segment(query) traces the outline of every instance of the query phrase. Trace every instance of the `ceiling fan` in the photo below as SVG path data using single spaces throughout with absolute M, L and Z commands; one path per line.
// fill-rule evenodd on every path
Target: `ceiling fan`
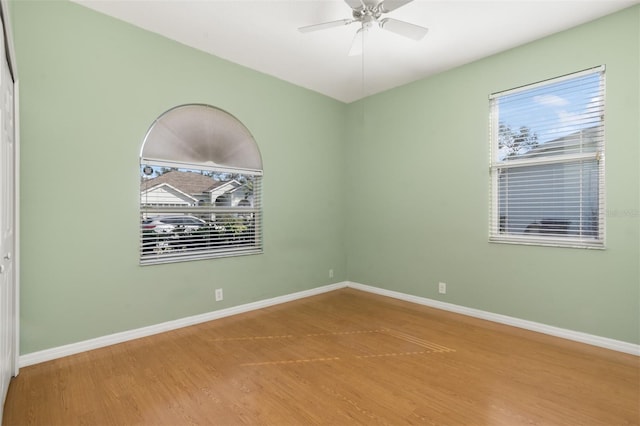
M 417 41 L 422 39 L 428 32 L 427 28 L 407 22 L 387 17 L 381 17 L 385 14 L 395 10 L 414 0 L 345 0 L 348 6 L 353 10 L 351 18 L 344 19 L 311 25 L 298 28 L 299 32 L 306 33 L 341 26 L 349 25 L 353 23 L 360 23 L 361 27 L 357 31 L 349 53 L 350 56 L 357 55 L 362 53 L 362 37 L 374 23 L 383 29 Z

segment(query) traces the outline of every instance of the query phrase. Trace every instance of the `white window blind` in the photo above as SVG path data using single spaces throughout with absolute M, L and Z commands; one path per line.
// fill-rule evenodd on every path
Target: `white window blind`
M 170 109 L 157 118 L 148 130 L 140 152 L 140 263 L 144 265 L 262 253 L 262 161 L 259 149 L 251 133 L 236 117 L 221 109 L 206 104 L 184 104 Z
M 605 233 L 604 160 L 604 113 L 605 95 L 604 66 L 490 95 L 491 150 L 490 171 L 491 181 L 489 239 L 493 242 L 499 242 L 593 248 L 603 248 Z
M 141 168 L 140 204 L 140 264 L 151 264 L 262 253 L 262 215 L 261 174 L 208 170 L 190 169 L 143 164 Z

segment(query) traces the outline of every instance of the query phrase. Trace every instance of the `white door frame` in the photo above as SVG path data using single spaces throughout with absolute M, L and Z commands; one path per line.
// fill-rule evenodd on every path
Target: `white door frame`
M 2 27 L 4 31 L 4 38 L 6 45 L 6 54 L 8 63 L 14 86 L 14 159 L 14 216 L 14 260 L 13 269 L 15 285 L 13 293 L 14 295 L 13 307 L 14 321 L 14 349 L 13 347 L 14 358 L 12 367 L 13 375 L 17 376 L 19 372 L 19 359 L 20 331 L 19 323 L 20 315 L 20 202 L 20 151 L 19 102 L 19 84 L 17 74 L 17 67 L 9 9 L 8 0 L 0 0 L 0 16 L 2 20 Z
M 15 256 L 14 265 L 14 278 L 15 282 L 14 293 L 14 356 L 13 375 L 17 377 L 19 373 L 20 323 L 20 214 L 20 187 L 19 183 L 20 169 L 20 152 L 18 140 L 19 140 L 19 100 L 18 102 L 19 87 L 18 82 L 14 80 L 14 149 L 14 159 L 15 163 L 14 168 L 15 175 L 14 182 L 15 186 L 14 191 L 15 200 L 14 205 L 14 236 L 15 234 L 14 245 Z

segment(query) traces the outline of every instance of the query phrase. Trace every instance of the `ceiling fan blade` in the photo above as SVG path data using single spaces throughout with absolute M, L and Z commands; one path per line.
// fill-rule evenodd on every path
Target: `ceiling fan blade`
M 428 28 L 402 21 L 391 18 L 385 18 L 380 21 L 379 26 L 384 29 L 397 34 L 417 41 L 422 39 L 428 32 Z
M 363 8 L 364 7 L 362 1 L 360 0 L 345 0 L 345 2 L 351 9 L 355 10 L 359 10 Z
M 363 50 L 364 34 L 367 30 L 365 27 L 361 27 L 356 33 L 354 38 L 348 56 L 358 56 L 362 54 Z
M 414 0 L 384 0 L 379 6 L 381 12 L 383 13 L 387 13 L 401 7 L 408 3 L 409 3 Z
M 326 29 L 335 27 L 348 25 L 355 21 L 352 19 L 343 19 L 339 20 L 333 21 L 317 24 L 306 26 L 298 28 L 301 33 L 305 33 L 310 32 Z

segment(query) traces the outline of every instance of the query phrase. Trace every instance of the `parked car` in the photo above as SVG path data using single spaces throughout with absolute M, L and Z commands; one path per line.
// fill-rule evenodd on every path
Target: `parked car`
M 227 247 L 249 245 L 256 241 L 256 231 L 254 222 L 239 218 L 228 217 L 223 219 L 219 218 L 220 222 L 207 222 L 194 216 L 184 215 L 174 215 L 172 216 L 160 216 L 152 217 L 142 221 L 142 232 L 141 239 L 143 255 L 158 254 L 165 252 L 179 252 L 201 250 L 223 249 Z
M 167 233 L 174 232 L 174 230 L 179 229 L 184 232 L 190 232 L 207 225 L 205 221 L 194 216 L 184 215 L 178 215 L 174 216 L 159 216 L 146 219 L 142 223 L 142 227 L 143 231 L 154 231 L 158 233 Z

